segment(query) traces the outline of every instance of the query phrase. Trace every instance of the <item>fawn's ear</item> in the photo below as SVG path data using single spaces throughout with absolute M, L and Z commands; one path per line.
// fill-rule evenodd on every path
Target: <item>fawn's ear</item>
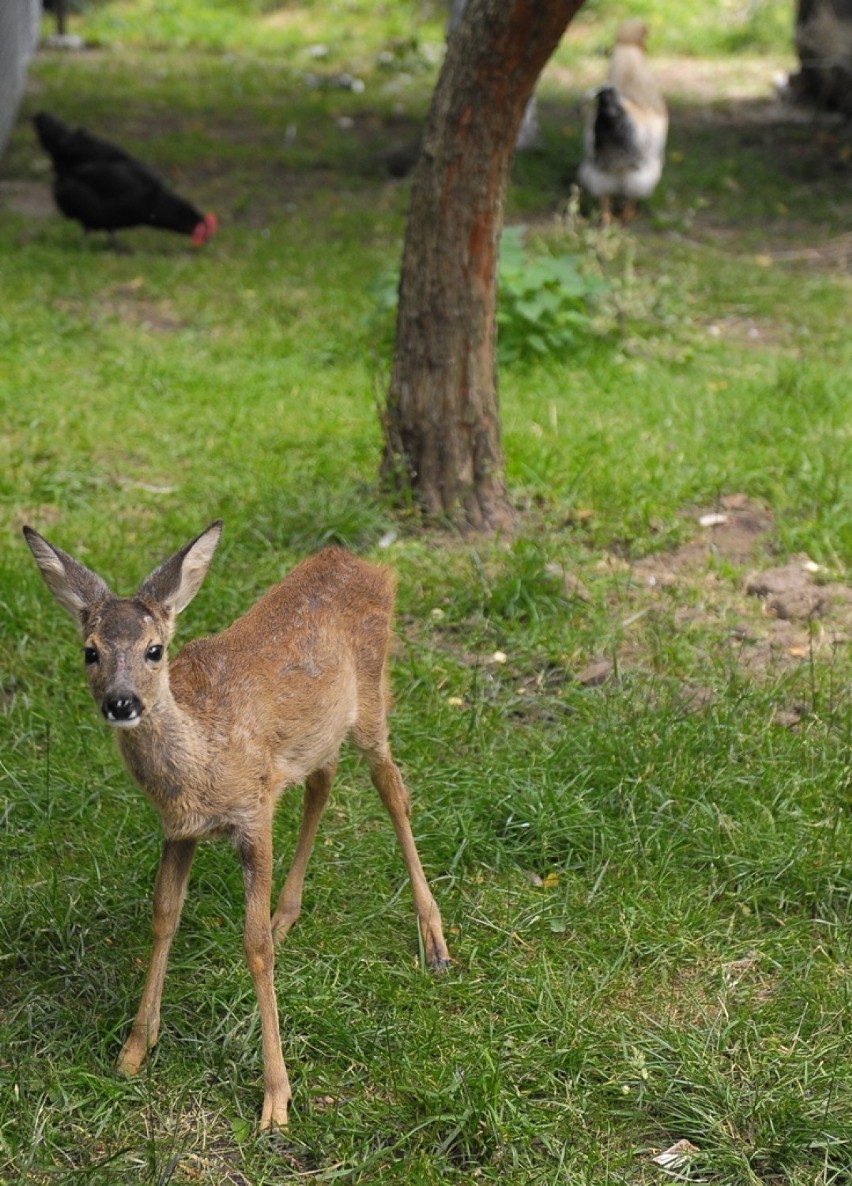
M 148 576 L 140 587 L 139 596 L 153 600 L 174 614 L 180 613 L 198 592 L 207 573 L 222 531 L 222 520 L 217 520 L 198 536 L 169 558 Z
M 91 607 L 113 595 L 103 579 L 82 565 L 65 552 L 51 544 L 32 528 L 25 525 L 23 532 L 27 543 L 46 583 L 57 600 L 80 625 L 85 614 Z

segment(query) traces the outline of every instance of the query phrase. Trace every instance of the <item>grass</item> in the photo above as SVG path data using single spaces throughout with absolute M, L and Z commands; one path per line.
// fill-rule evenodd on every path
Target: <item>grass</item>
M 609 287 L 592 323 L 568 356 L 502 368 L 501 401 L 509 478 L 523 521 L 515 540 L 466 540 L 430 535 L 384 502 L 375 485 L 388 360 L 373 293 L 398 261 L 408 192 L 377 163 L 380 151 L 417 133 L 439 56 L 443 15 L 428 5 L 303 4 L 273 21 L 262 6 L 115 3 L 71 20 L 98 48 L 82 55 L 41 54 L 0 177 L 33 195 L 48 179 L 26 119 L 41 106 L 120 138 L 221 219 L 221 234 L 203 253 L 155 232 L 128 232 L 129 256 L 82 244 L 75 226 L 5 207 L 0 227 L 0 606 L 0 1181 L 21 1184 L 364 1182 L 660 1183 L 670 1179 L 651 1158 L 684 1138 L 697 1149 L 680 1180 L 801 1186 L 849 1181 L 850 752 L 848 614 L 841 599 L 822 619 L 778 623 L 743 591 L 748 572 L 809 554 L 827 588 L 843 588 L 852 554 L 847 236 L 851 203 L 843 132 L 802 122 L 768 104 L 771 71 L 789 61 L 786 5 L 647 5 L 673 111 L 670 158 L 660 190 L 637 225 L 607 233 L 574 211 L 568 184 L 579 153 L 577 102 L 621 9 L 587 5 L 540 85 L 543 147 L 515 163 L 507 217 L 554 251 L 575 252 Z M 202 846 L 165 988 L 162 1042 L 136 1081 L 119 1081 L 110 1070 L 142 986 L 159 825 L 124 773 L 87 697 L 74 633 L 46 592 L 18 533 L 28 521 L 127 592 L 158 560 L 220 514 L 227 532 L 205 587 L 181 622 L 181 638 L 221 628 L 304 553 L 335 539 L 400 573 L 393 740 L 415 800 L 414 827 L 457 963 L 441 980 L 422 974 L 401 860 L 362 766 L 346 757 L 307 881 L 305 912 L 277 958 L 283 1044 L 296 1096 L 289 1133 L 271 1138 L 256 1134 L 261 1088 L 259 1023 L 241 948 L 241 876 L 227 846 Z M 699 513 L 739 494 L 766 516 L 753 556 L 709 549 L 687 567 Z M 296 838 L 299 795 L 284 800 L 275 826 L 279 882 Z M 362 94 L 332 84 L 344 71 L 366 81 Z M 604 663 L 601 682 L 581 676 L 589 663 Z

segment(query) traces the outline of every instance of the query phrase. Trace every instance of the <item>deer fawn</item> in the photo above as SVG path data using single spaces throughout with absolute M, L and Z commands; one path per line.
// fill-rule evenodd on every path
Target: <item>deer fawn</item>
M 161 996 L 171 942 L 177 928 L 197 841 L 203 837 L 228 836 L 240 853 L 245 889 L 244 953 L 255 984 L 262 1024 L 264 1095 L 261 1128 L 286 1125 L 291 1092 L 282 1053 L 273 975 L 273 942 L 282 939 L 299 916 L 306 867 L 344 739 L 349 737 L 366 758 L 373 782 L 391 818 L 407 866 L 427 962 L 435 970 L 450 962 L 439 912 L 426 880 L 409 823 L 410 798 L 388 746 L 387 657 L 395 586 L 391 573 L 332 546 L 304 561 L 221 634 L 187 643 L 169 666 L 167 652 L 177 616 L 200 590 L 223 528 L 219 520 L 150 573 L 132 598 L 117 598 L 102 579 L 26 526 L 25 539 L 52 594 L 80 625 L 89 687 L 106 720 L 115 728 L 119 748 L 130 772 L 161 817 L 165 839 L 154 889 L 152 954 L 140 1006 L 116 1065 L 121 1072 L 134 1075 L 158 1038 Z M 305 781 L 303 816 L 294 858 L 271 920 L 272 818 L 277 798 L 289 785 Z

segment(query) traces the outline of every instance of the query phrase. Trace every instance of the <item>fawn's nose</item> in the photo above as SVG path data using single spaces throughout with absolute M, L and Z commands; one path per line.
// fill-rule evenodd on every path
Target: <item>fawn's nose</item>
M 125 693 L 106 697 L 102 705 L 103 714 L 109 722 L 118 725 L 136 724 L 140 718 L 143 706 L 141 701 L 134 693 Z

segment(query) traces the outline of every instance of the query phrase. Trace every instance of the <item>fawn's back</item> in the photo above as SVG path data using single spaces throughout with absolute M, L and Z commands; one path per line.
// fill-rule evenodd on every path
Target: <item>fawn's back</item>
M 330 546 L 301 563 L 222 633 L 190 642 L 173 659 L 168 676 L 175 710 L 152 719 L 148 729 L 120 731 L 117 741 L 132 774 L 158 805 L 168 835 L 199 835 L 242 830 L 247 816 L 270 811 L 281 792 L 332 761 L 349 733 L 362 748 L 380 747 L 386 739 L 385 713 L 387 704 L 385 668 L 394 595 L 394 580 L 387 570 L 365 562 L 342 549 Z M 180 770 L 181 796 L 170 795 L 160 755 L 189 750 Z M 204 760 L 192 761 L 191 754 L 196 748 Z

